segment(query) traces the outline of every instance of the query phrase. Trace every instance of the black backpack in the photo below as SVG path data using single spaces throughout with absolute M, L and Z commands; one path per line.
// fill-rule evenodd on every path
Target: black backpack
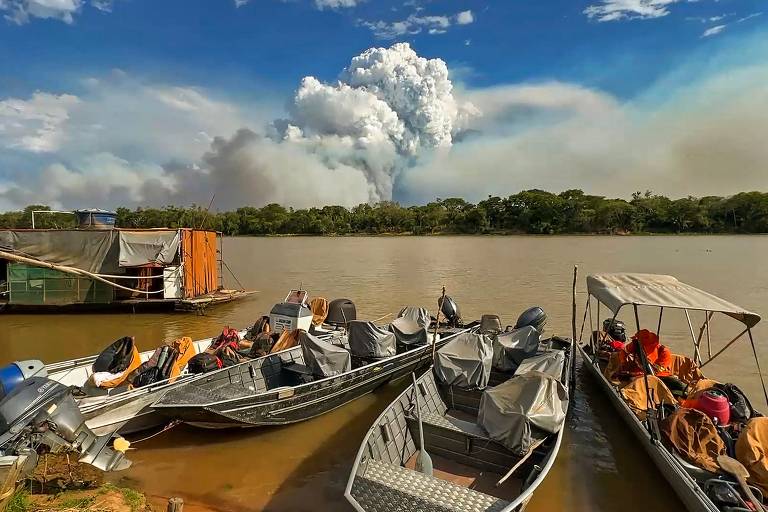
M 731 421 L 738 421 L 745 422 L 757 415 L 756 414 L 745 394 L 734 384 L 730 383 L 724 384 L 715 384 L 714 388 L 724 393 L 727 397 L 730 404 L 730 415 Z
M 204 352 L 195 355 L 188 361 L 188 369 L 190 373 L 197 374 L 206 373 L 217 370 L 223 367 L 221 360 L 216 355 Z
M 157 366 L 153 366 L 145 369 L 139 373 L 133 380 L 132 385 L 135 387 L 141 387 L 149 385 L 164 379 L 161 370 Z

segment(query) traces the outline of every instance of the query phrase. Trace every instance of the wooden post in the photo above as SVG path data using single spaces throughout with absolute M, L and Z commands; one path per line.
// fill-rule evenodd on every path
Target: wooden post
M 183 499 L 178 497 L 171 497 L 168 501 L 167 508 L 167 512 L 182 512 L 183 508 Z

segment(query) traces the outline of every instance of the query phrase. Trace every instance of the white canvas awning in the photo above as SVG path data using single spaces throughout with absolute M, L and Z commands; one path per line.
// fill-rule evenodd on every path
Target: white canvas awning
M 717 312 L 725 314 L 743 323 L 750 328 L 757 324 L 761 319 L 759 315 L 704 291 L 679 281 L 674 276 L 664 275 L 625 273 L 597 274 L 587 277 L 588 292 L 615 313 L 624 305 L 637 305 Z
M 166 266 L 172 264 L 177 255 L 180 242 L 179 230 L 149 230 L 147 231 L 119 231 L 119 267 L 130 267 L 151 264 Z

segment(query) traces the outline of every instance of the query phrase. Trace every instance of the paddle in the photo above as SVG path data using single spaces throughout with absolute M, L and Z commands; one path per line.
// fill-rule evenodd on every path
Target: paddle
M 749 476 L 748 470 L 737 460 L 726 455 L 718 455 L 717 461 L 721 469 L 734 476 L 737 480 L 741 488 L 754 506 L 761 510 L 765 511 L 766 509 L 762 504 L 755 496 L 747 484 L 746 480 Z
M 433 466 L 431 458 L 426 451 L 424 446 L 424 442 L 422 418 L 419 399 L 419 390 L 417 384 L 415 373 L 412 373 L 413 386 L 417 412 L 418 416 L 419 436 L 419 445 L 421 449 L 416 454 L 416 462 L 415 467 L 416 471 L 431 476 L 433 475 Z
M 534 452 L 534 450 L 544 442 L 546 438 L 542 439 L 539 439 L 532 443 L 528 451 L 507 473 L 500 479 L 496 482 L 495 486 L 497 487 L 504 483 L 523 463 L 527 461 Z

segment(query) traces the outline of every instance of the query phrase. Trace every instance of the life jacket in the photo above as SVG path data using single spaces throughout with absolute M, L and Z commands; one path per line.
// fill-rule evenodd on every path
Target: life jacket
M 621 366 L 618 372 L 624 372 L 633 375 L 642 375 L 646 371 L 641 366 L 638 355 L 638 348 L 642 349 L 648 362 L 652 367 L 656 376 L 668 376 L 672 374 L 673 355 L 669 349 L 665 346 L 660 344 L 658 336 L 654 333 L 646 329 L 642 329 L 636 333 L 632 340 L 624 348 L 623 352 L 620 352 L 620 360 Z
M 195 345 L 190 337 L 182 337 L 172 342 L 172 346 L 178 354 L 173 363 L 168 377 L 170 382 L 175 381 L 181 373 L 182 370 L 186 367 L 190 360 L 196 353 Z
M 322 325 L 326 318 L 328 314 L 329 304 L 328 300 L 322 297 L 314 297 L 310 302 L 310 309 L 313 314 L 312 324 L 316 327 Z
M 92 365 L 93 374 L 91 377 L 96 385 L 101 388 L 114 388 L 124 383 L 129 375 L 135 371 L 141 364 L 141 358 L 133 337 L 124 337 L 109 345 L 104 351 L 102 351 Z

